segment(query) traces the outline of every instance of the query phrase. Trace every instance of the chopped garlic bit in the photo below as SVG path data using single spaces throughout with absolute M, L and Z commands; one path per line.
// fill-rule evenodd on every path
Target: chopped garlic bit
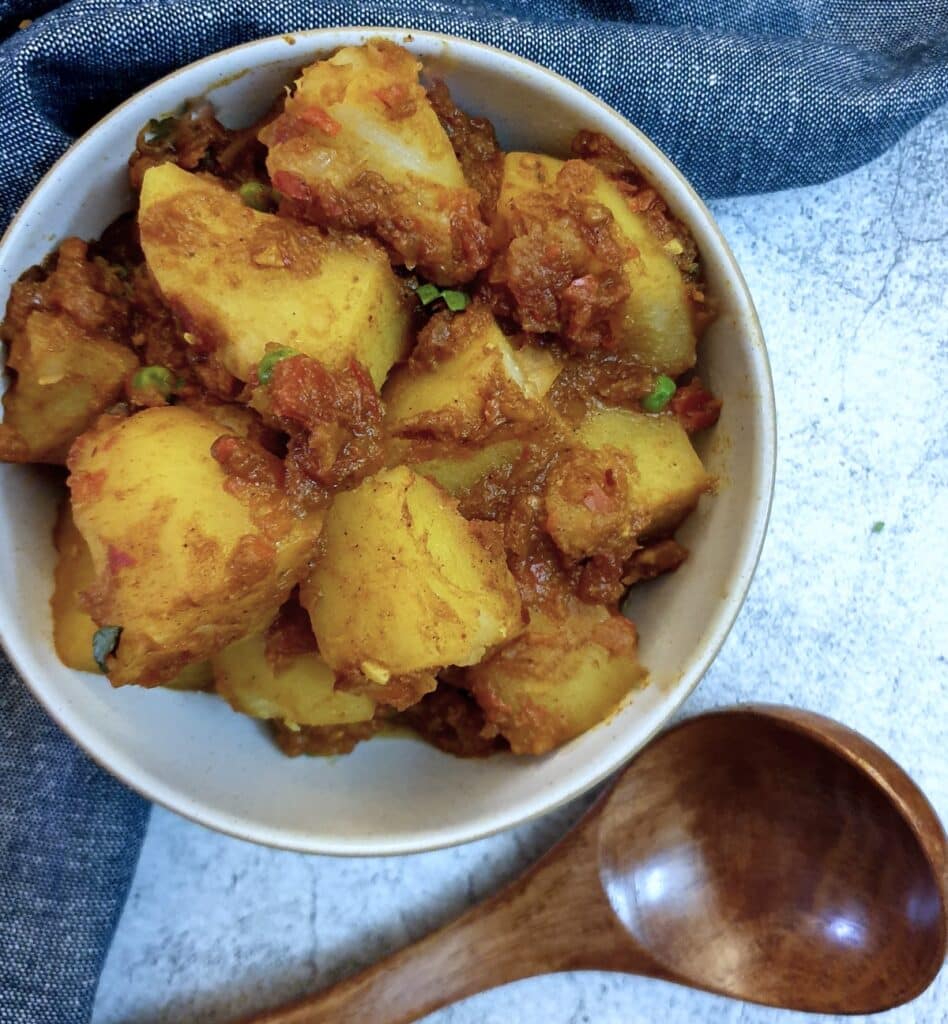
M 369 660 L 361 662 L 360 669 L 363 675 L 372 682 L 380 685 L 384 685 L 388 683 L 391 677 L 391 672 L 381 665 L 376 662 Z

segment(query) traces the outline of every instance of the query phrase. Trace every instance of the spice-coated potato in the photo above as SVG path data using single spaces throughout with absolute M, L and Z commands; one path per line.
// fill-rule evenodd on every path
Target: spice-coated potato
M 608 717 L 627 694 L 644 683 L 646 674 L 636 658 L 637 638 L 634 625 L 617 613 L 600 606 L 576 603 L 564 616 L 553 617 L 531 609 L 531 621 L 523 634 L 465 673 L 465 682 L 483 709 L 488 722 L 497 727 L 516 754 L 542 754 L 570 740 Z
M 571 448 L 562 455 L 548 476 L 545 493 L 546 529 L 564 555 L 578 560 L 608 550 L 629 553 L 637 542 L 669 533 L 693 509 L 701 494 L 709 490 L 713 484 L 676 417 L 670 414 L 648 415 L 625 410 L 600 407 L 590 411 L 575 432 Z
M 519 458 L 523 450 L 523 443 L 516 440 L 494 442 L 481 448 L 445 450 L 443 454 L 426 458 L 411 465 L 413 471 L 435 482 L 454 497 L 458 497 L 492 473 L 503 472 Z M 404 449 L 404 461 L 410 461 L 407 457 L 408 449 Z
M 300 519 L 291 512 L 281 494 L 249 487 L 238 489 L 210 452 L 222 429 L 216 422 L 182 406 L 152 408 L 83 435 L 73 446 L 69 459 L 71 494 L 76 525 L 89 546 L 97 580 L 84 596 L 95 623 L 122 627 L 122 634 L 107 673 L 113 684 L 138 683 L 150 686 L 171 680 L 186 664 L 204 659 L 240 637 L 264 628 L 307 569 L 319 527 L 318 518 Z
M 369 240 L 353 236 L 330 238 L 314 228 L 248 207 L 237 194 L 212 177 L 187 173 L 169 162 L 149 169 L 144 176 L 139 217 L 142 248 L 164 298 L 177 313 L 192 343 L 216 351 L 226 370 L 246 382 L 270 343 L 291 348 L 336 369 L 355 357 L 368 368 L 376 387 L 380 387 L 393 363 L 406 354 L 408 317 L 405 295 L 383 252 Z
M 621 453 L 631 460 L 627 474 L 629 497 L 638 536 L 645 539 L 670 532 L 694 507 L 702 494 L 712 489 L 715 481 L 705 470 L 686 432 L 672 413 L 654 415 L 640 414 L 628 410 L 603 408 L 591 412 L 579 426 L 577 434 L 580 443 L 593 451 Z
M 395 259 L 441 285 L 468 281 L 487 261 L 487 229 L 478 212 L 479 196 L 466 182 L 449 139 L 418 80 L 421 63 L 407 51 L 382 40 L 359 47 L 347 47 L 305 69 L 281 116 L 264 127 L 259 136 L 268 149 L 267 167 L 274 185 L 304 217 L 330 227 L 370 229 L 385 243 Z
M 392 372 L 383 394 L 386 406 L 386 431 L 392 435 L 414 436 L 425 435 L 454 440 L 484 439 L 502 427 L 534 425 L 550 412 L 543 400 L 561 368 L 553 355 L 532 345 L 519 351 L 513 348 L 486 307 L 476 304 L 460 315 L 441 314 L 425 331 L 440 331 L 442 354 L 434 363 L 414 360 Z
M 371 720 L 376 705 L 366 696 L 334 689 L 334 673 L 317 653 L 294 654 L 276 668 L 266 657 L 264 634 L 257 633 L 230 645 L 212 658 L 212 665 L 216 689 L 237 711 L 262 719 L 278 719 L 290 726 L 331 726 Z
M 67 667 L 92 673 L 101 672 L 93 656 L 92 645 L 97 626 L 82 604 L 81 595 L 95 584 L 96 574 L 88 546 L 75 525 L 70 504 L 67 499 L 61 506 L 55 530 L 54 539 L 58 557 L 54 575 L 54 591 L 50 602 L 53 622 L 54 643 L 58 656 Z M 210 662 L 202 661 L 187 666 L 173 679 L 161 685 L 178 690 L 205 690 L 212 681 Z
M 610 212 L 626 252 L 625 270 L 631 291 L 623 303 L 619 339 L 620 348 L 659 372 L 676 375 L 694 366 L 696 341 L 694 314 L 684 281 L 666 244 L 654 235 L 644 214 L 632 210 L 615 184 L 596 168 L 588 164 L 585 176 L 591 187 L 579 198 L 591 206 L 596 204 Z M 561 187 L 559 176 L 565 165 L 563 161 L 540 154 L 515 152 L 505 155 L 503 182 L 496 215 L 502 225 L 521 196 L 536 191 L 555 191 Z
M 491 524 L 468 522 L 457 511 L 455 502 L 433 483 L 404 467 L 384 471 L 365 481 L 356 490 L 338 495 L 326 518 L 319 561 L 301 591 L 301 603 L 308 609 L 321 654 L 336 671 L 359 671 L 377 683 L 394 676 L 450 665 L 470 665 L 481 659 L 489 648 L 514 636 L 520 626 L 520 600 Z
M 57 560 L 54 576 L 54 590 L 51 598 L 54 644 L 60 660 L 70 668 L 88 672 L 99 672 L 92 652 L 92 642 L 97 626 L 80 602 L 80 594 L 94 584 L 95 572 L 88 546 L 75 525 L 68 499 L 61 506 L 54 533 Z
M 66 314 L 38 310 L 29 314 L 22 332 L 11 346 L 7 365 L 18 374 L 3 398 L 4 420 L 0 427 L 0 458 L 5 461 L 63 463 L 72 441 L 119 396 L 126 375 L 140 365 L 138 359 L 132 351 L 113 341 L 85 330 Z

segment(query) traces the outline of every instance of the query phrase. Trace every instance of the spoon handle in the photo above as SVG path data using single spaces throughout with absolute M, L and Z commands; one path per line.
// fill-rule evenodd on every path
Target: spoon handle
M 503 914 L 479 911 L 474 919 L 464 918 L 395 953 L 363 971 L 317 994 L 252 1018 L 247 1024 L 384 1024 L 408 1024 L 443 1006 L 485 989 L 535 973 L 531 959 L 513 955 L 503 931 Z
M 453 922 L 356 975 L 320 993 L 245 1020 L 245 1024 L 409 1024 L 439 1008 L 482 991 L 525 977 L 564 970 L 598 968 L 648 972 L 652 965 L 631 943 L 627 933 L 603 914 L 604 899 L 598 878 L 595 836 L 598 815 L 593 811 L 527 873 Z

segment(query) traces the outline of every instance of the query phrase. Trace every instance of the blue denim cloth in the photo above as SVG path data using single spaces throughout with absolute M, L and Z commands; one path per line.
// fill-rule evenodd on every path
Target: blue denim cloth
M 55 1024 L 88 1021 L 99 973 L 135 867 L 148 815 L 148 805 L 86 758 L 44 713 L 0 654 L 0 1024 Z
M 41 174 L 76 136 L 121 100 L 170 70 L 221 48 L 269 34 L 341 24 L 377 24 L 440 30 L 507 48 L 555 69 L 605 98 L 655 139 L 706 196 L 770 190 L 822 181 L 871 160 L 948 97 L 948 0 L 495 0 L 402 0 L 347 3 L 285 0 L 0 0 L 0 132 L 0 228 L 5 224 Z M 0 657 L 0 1024 L 87 1021 L 98 974 L 133 872 L 147 816 L 146 805 L 90 763 L 47 719 Z

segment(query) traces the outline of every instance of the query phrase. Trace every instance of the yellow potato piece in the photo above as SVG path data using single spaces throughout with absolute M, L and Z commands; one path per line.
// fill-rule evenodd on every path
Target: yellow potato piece
M 336 671 L 359 671 L 378 684 L 389 677 L 452 665 L 473 665 L 491 648 L 516 634 L 520 626 L 520 603 L 516 583 L 508 571 L 503 551 L 493 544 L 487 524 L 469 523 L 457 511 L 455 502 L 432 482 L 404 467 L 384 471 L 363 482 L 356 490 L 338 495 L 326 519 L 319 560 L 309 580 L 301 587 L 301 603 L 308 609 L 322 657 Z
M 88 546 L 75 525 L 70 504 L 68 500 L 62 503 L 55 530 L 54 539 L 58 556 L 54 576 L 54 590 L 51 600 L 55 649 L 60 659 L 67 667 L 96 674 L 101 672 L 92 654 L 92 640 L 98 627 L 81 603 L 80 595 L 94 585 L 96 576 Z M 201 690 L 207 688 L 213 680 L 210 663 L 203 661 L 186 666 L 178 676 L 162 685 L 176 690 Z
M 218 423 L 181 405 L 149 409 L 77 439 L 70 456 L 70 483 L 75 521 L 91 552 L 96 581 L 88 592 L 90 612 L 99 625 L 121 626 L 123 631 L 108 673 L 113 684 L 138 683 L 151 686 L 172 680 L 184 666 L 207 657 L 237 639 L 267 626 L 293 586 L 306 574 L 320 526 L 319 518 L 297 519 L 277 497 L 257 507 L 255 495 L 243 496 L 225 486 L 228 478 L 209 450 L 222 431 Z
M 701 495 L 713 488 L 714 480 L 705 470 L 686 433 L 675 416 L 669 413 L 654 415 L 639 414 L 627 410 L 603 408 L 591 411 L 576 431 L 580 443 L 595 451 L 603 451 L 627 457 L 629 500 L 639 537 L 644 539 L 670 532 L 695 507 Z
M 523 450 L 523 443 L 516 440 L 498 442 L 470 450 L 459 450 L 412 464 L 413 471 L 435 482 L 454 497 L 461 495 L 490 474 L 508 467 L 519 458 Z
M 478 215 L 478 193 L 468 187 L 450 141 L 418 80 L 422 65 L 410 52 L 382 40 L 359 47 L 344 47 L 328 59 L 305 68 L 292 96 L 287 99 L 282 117 L 263 128 L 260 137 L 269 150 L 267 166 L 275 186 L 295 198 L 314 195 L 318 202 L 306 211 L 322 223 L 343 228 L 355 218 L 358 227 L 373 229 L 402 263 L 420 267 L 427 277 L 443 285 L 468 280 L 487 258 L 473 260 L 465 248 L 472 234 L 478 234 L 478 244 L 486 243 L 487 232 Z
M 630 477 L 635 471 L 629 455 L 616 448 L 594 449 L 577 444 L 562 454 L 546 477 L 544 498 L 545 516 L 544 526 L 558 548 L 571 562 L 606 553 L 629 555 L 634 549 L 642 520 L 631 494 Z
M 596 182 L 589 195 L 589 201 L 606 207 L 614 217 L 617 228 L 632 251 L 624 266 L 632 292 L 623 306 L 622 330 L 619 340 L 621 348 L 657 371 L 672 375 L 680 374 L 694 365 L 696 342 L 692 310 L 681 275 L 673 259 L 650 229 L 645 215 L 631 210 L 618 188 L 599 170 L 588 164 Z M 506 154 L 498 214 L 502 221 L 505 209 L 522 194 L 538 190 L 556 190 L 558 174 L 565 162 L 540 154 L 515 152 Z
M 64 463 L 71 442 L 101 413 L 118 398 L 127 374 L 139 366 L 139 361 L 133 352 L 112 340 L 89 333 L 63 313 L 35 311 L 27 318 L 23 333 L 11 347 L 8 366 L 18 374 L 3 398 L 4 420 L 0 427 L 0 458 L 6 461 Z
M 57 560 L 54 576 L 54 590 L 50 601 L 53 621 L 54 644 L 58 657 L 67 667 L 88 672 L 100 672 L 92 654 L 92 638 L 98 626 L 80 604 L 79 595 L 95 583 L 95 571 L 89 550 L 73 519 L 70 503 L 66 500 L 61 507 L 54 534 Z
M 228 372 L 246 382 L 270 344 L 289 347 L 337 370 L 354 357 L 367 367 L 377 388 L 381 386 L 391 366 L 407 352 L 408 312 L 402 289 L 382 251 L 368 240 L 354 236 L 329 238 L 315 228 L 248 208 L 239 197 L 214 178 L 189 173 L 168 162 L 149 169 L 144 176 L 139 215 L 141 243 L 149 267 L 163 295 L 179 317 L 192 342 L 215 349 Z
M 393 435 L 429 434 L 461 440 L 487 436 L 499 427 L 510 424 L 532 424 L 549 412 L 542 399 L 552 386 L 560 367 L 554 356 L 533 346 L 516 351 L 500 330 L 491 313 L 484 306 L 476 305 L 450 319 L 450 352 L 432 366 L 410 363 L 394 371 L 383 393 L 386 409 L 386 430 Z
M 182 669 L 176 677 L 169 681 L 162 683 L 161 687 L 181 691 L 199 691 L 209 689 L 213 683 L 213 675 L 211 663 L 208 659 L 190 664 Z
M 341 128 L 334 134 L 322 133 L 322 146 L 311 143 L 306 148 L 313 169 L 342 190 L 355 175 L 370 170 L 395 185 L 421 182 L 446 188 L 463 188 L 467 185 L 450 141 L 418 81 L 422 63 L 406 50 L 386 43 L 370 43 L 360 47 L 343 47 L 328 59 L 306 67 L 284 109 L 295 116 L 315 107 L 326 112 Z M 395 118 L 382 96 L 394 87 L 402 93 L 407 115 Z
M 566 616 L 553 617 L 533 609 L 527 631 L 483 662 L 465 672 L 465 681 L 485 713 L 488 722 L 496 726 L 517 754 L 542 754 L 570 740 L 607 718 L 630 692 L 643 684 L 647 675 L 637 660 L 635 627 L 618 614 L 603 607 L 577 603 Z
M 261 719 L 278 719 L 291 726 L 328 726 L 368 721 L 374 716 L 375 704 L 366 696 L 334 690 L 334 673 L 318 654 L 297 654 L 276 671 L 265 656 L 265 636 L 258 633 L 230 645 L 212 659 L 213 670 L 216 689 L 236 711 Z

